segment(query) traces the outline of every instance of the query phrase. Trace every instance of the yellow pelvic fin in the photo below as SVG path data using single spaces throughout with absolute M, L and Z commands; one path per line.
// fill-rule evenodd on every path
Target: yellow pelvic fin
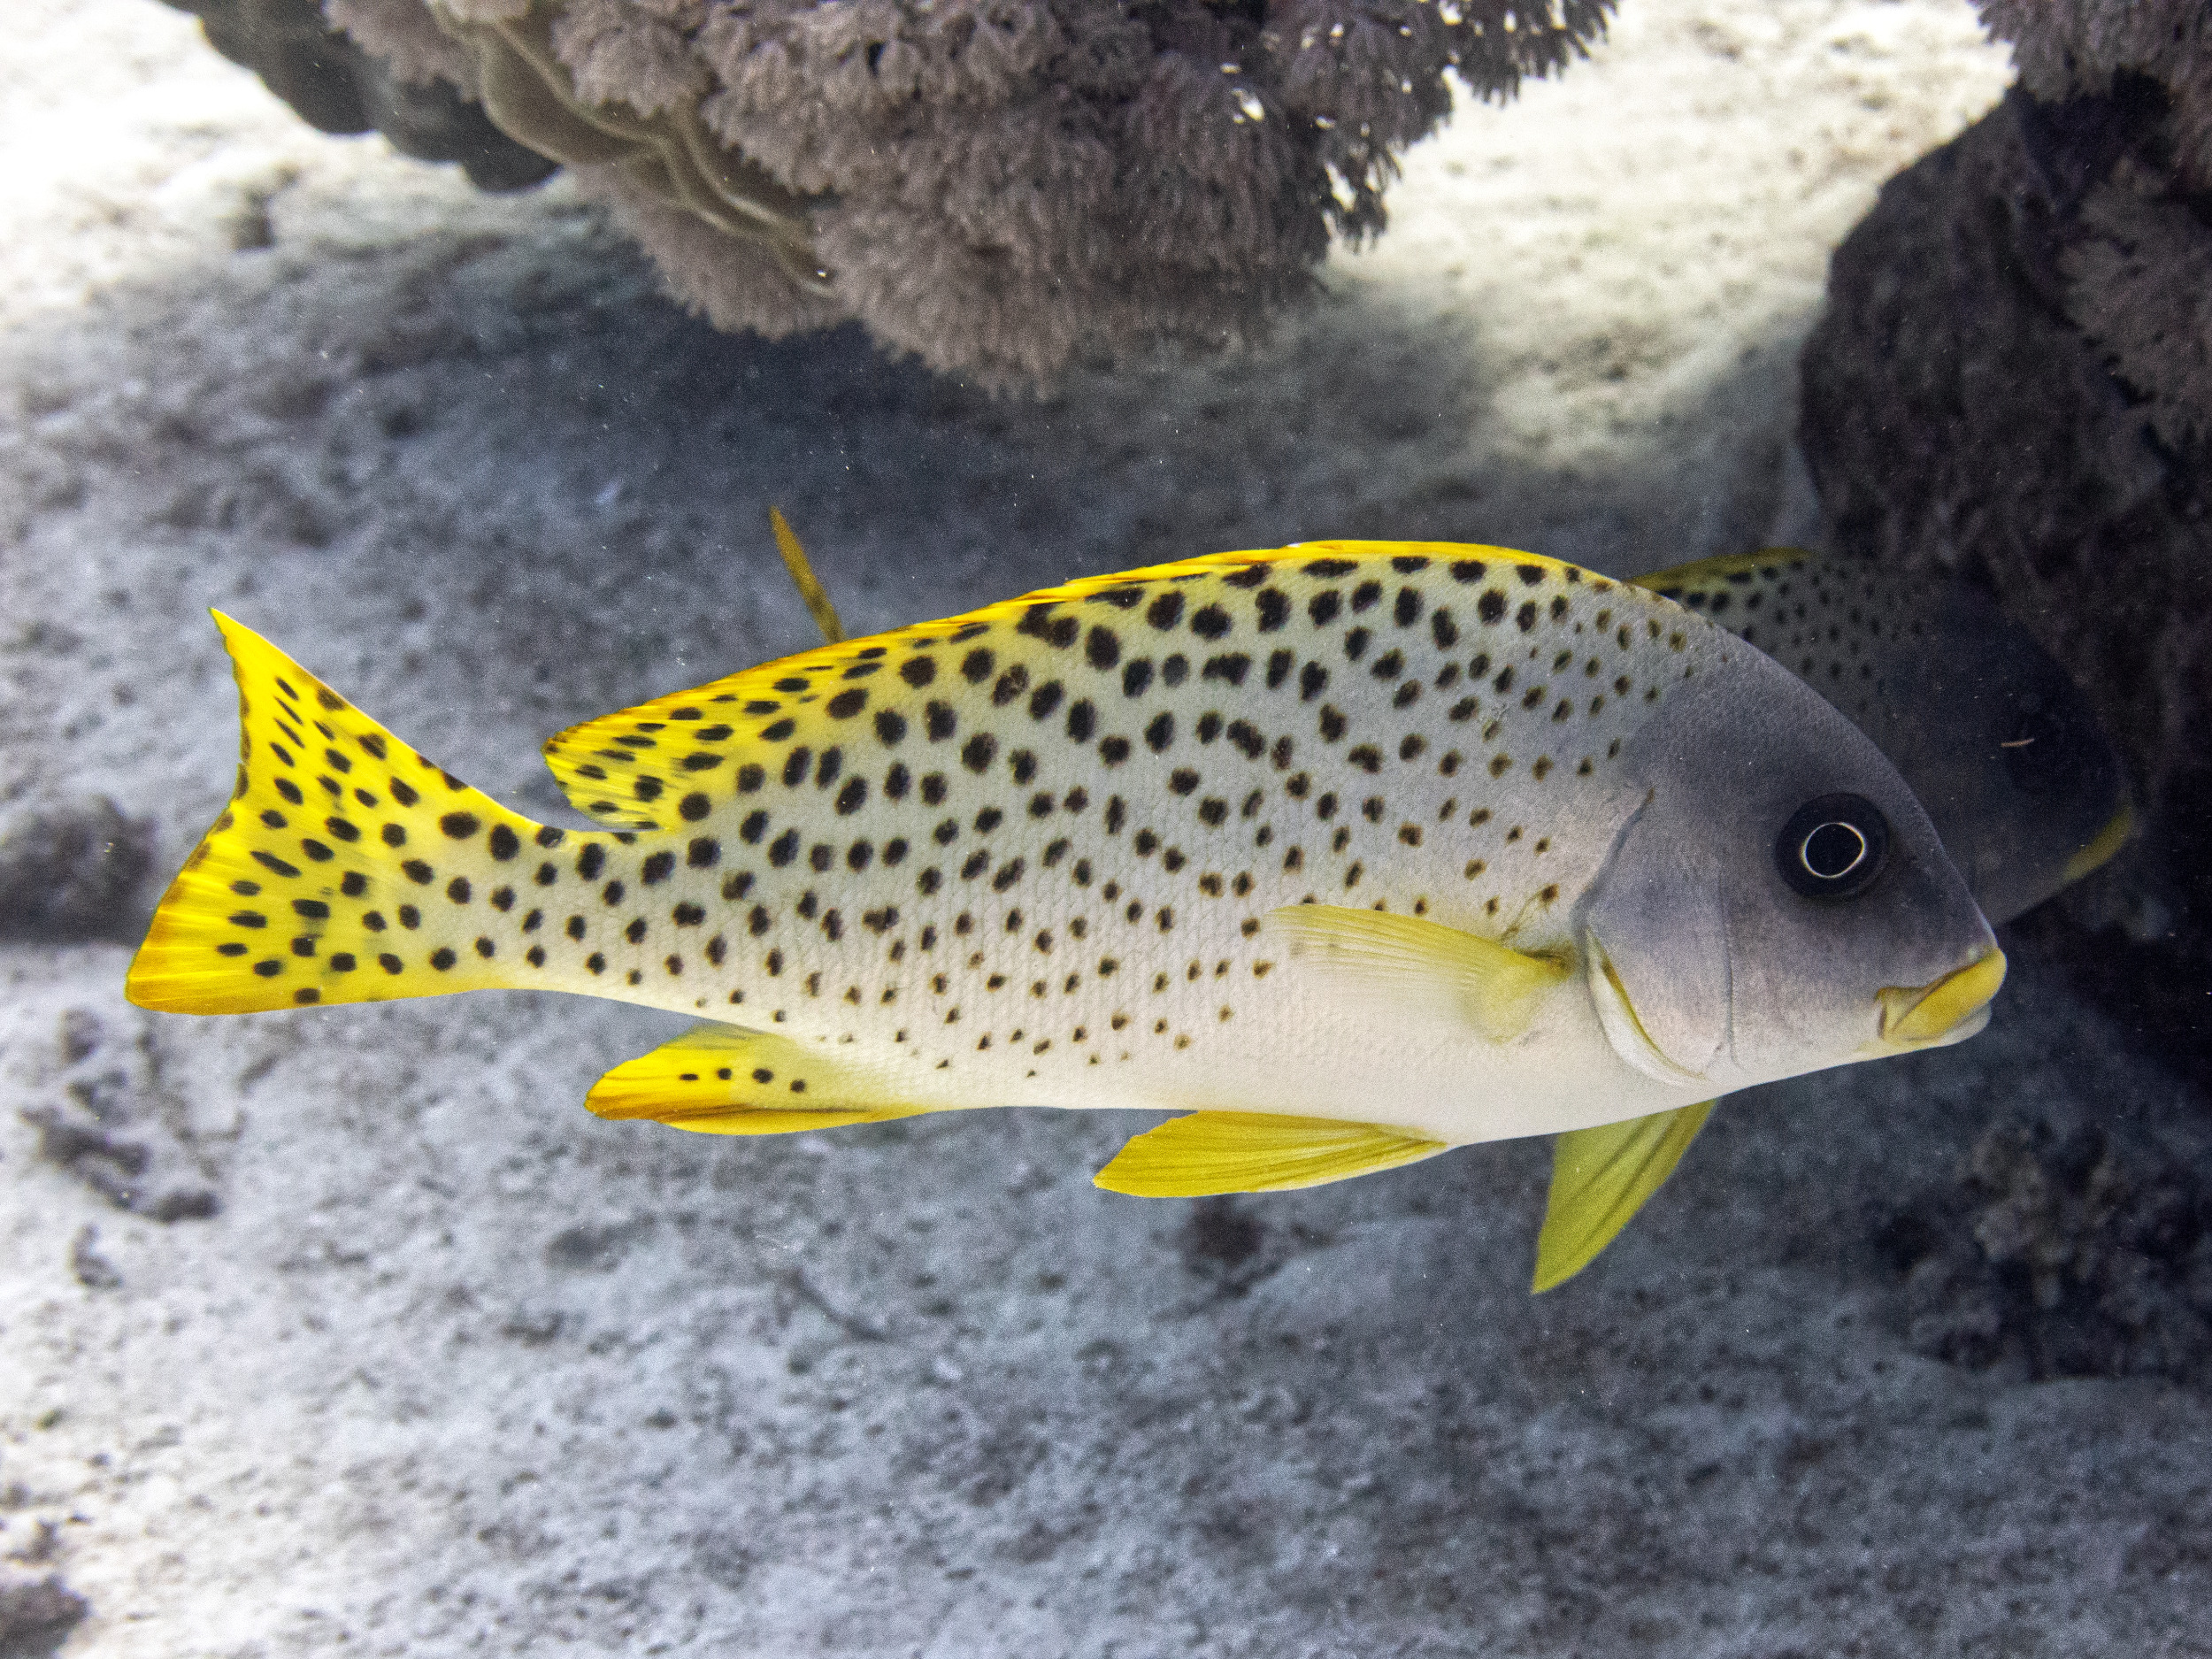
M 798 538 L 779 509 L 770 507 L 771 526 L 781 557 L 826 644 L 838 645 L 848 637 L 831 600 L 815 573 Z
M 1562 1133 L 1554 1140 L 1555 1164 L 1545 1218 L 1540 1233 L 1532 1292 L 1544 1293 L 1576 1275 L 1597 1257 L 1670 1176 L 1716 1104 L 1707 1102 L 1634 1119 Z
M 1140 1196 L 1184 1196 L 1294 1189 L 1323 1185 L 1416 1162 L 1448 1149 L 1447 1145 L 1397 1129 L 1333 1119 L 1242 1112 L 1202 1111 L 1167 1122 L 1131 1140 L 1093 1179 L 1102 1189 Z
M 708 1023 L 605 1073 L 592 1088 L 585 1103 L 595 1115 L 610 1119 L 652 1119 L 692 1132 L 724 1134 L 771 1134 L 890 1120 L 938 1109 L 894 1103 L 883 1098 L 883 1083 L 863 1068 L 838 1059 L 826 1048 L 720 1024 Z
M 517 983 L 516 949 L 496 945 L 478 924 L 496 889 L 555 844 L 609 840 L 541 826 L 472 789 L 401 741 L 250 629 L 216 611 L 237 678 L 242 735 L 235 795 L 173 881 L 127 972 L 126 995 L 142 1008 L 211 1015 L 417 996 Z
M 1543 995 L 1571 975 L 1569 964 L 1549 956 L 1531 955 L 1425 918 L 1335 906 L 1302 904 L 1280 907 L 1265 916 L 1263 928 L 1288 941 L 1292 959 L 1308 963 L 1353 995 L 1374 997 L 1401 1008 L 1425 1001 L 1438 1013 L 1463 1019 L 1492 1041 L 1505 1041 L 1525 1031 Z

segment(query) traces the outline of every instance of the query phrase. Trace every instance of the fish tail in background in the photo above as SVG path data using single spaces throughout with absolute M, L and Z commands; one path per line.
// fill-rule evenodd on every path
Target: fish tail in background
M 241 762 L 234 796 L 166 892 L 127 976 L 127 995 L 142 1008 L 208 1015 L 409 997 L 521 983 L 519 953 L 497 947 L 471 918 L 487 908 L 506 910 L 526 847 L 547 848 L 572 838 L 510 811 L 403 744 L 251 630 L 215 611 L 237 674 L 242 726 Z

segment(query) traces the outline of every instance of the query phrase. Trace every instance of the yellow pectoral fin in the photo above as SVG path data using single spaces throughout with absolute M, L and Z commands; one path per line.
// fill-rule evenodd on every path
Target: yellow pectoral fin
M 717 1024 L 704 1025 L 605 1073 L 593 1087 L 585 1103 L 595 1115 L 610 1119 L 652 1119 L 695 1133 L 733 1134 L 779 1133 L 891 1120 L 938 1109 L 895 1103 L 883 1098 L 883 1081 L 817 1048 L 783 1038 Z
M 1563 961 L 1524 953 L 1471 933 L 1423 918 L 1335 906 L 1299 903 L 1269 911 L 1263 926 L 1287 941 L 1292 958 L 1308 964 L 1353 995 L 1371 997 L 1400 1009 L 1425 1003 L 1440 1014 L 1463 1019 L 1493 1041 L 1506 1041 L 1525 1029 L 1543 995 L 1568 977 L 1571 970 Z
M 1532 1293 L 1542 1293 L 1567 1280 L 1594 1260 L 1666 1180 L 1707 1119 L 1715 1102 L 1708 1102 L 1626 1121 L 1562 1133 L 1555 1140 L 1555 1164 L 1545 1219 L 1539 1237 Z
M 1445 1144 L 1394 1129 L 1334 1119 L 1225 1111 L 1202 1111 L 1170 1121 L 1132 1139 L 1093 1179 L 1103 1190 L 1141 1196 L 1191 1196 L 1310 1187 L 1409 1164 L 1448 1149 Z

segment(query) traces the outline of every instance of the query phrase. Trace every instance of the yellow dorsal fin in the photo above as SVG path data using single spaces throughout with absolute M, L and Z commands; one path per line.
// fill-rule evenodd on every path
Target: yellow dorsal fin
M 1398 1129 L 1334 1119 L 1242 1112 L 1202 1111 L 1167 1122 L 1132 1139 L 1093 1179 L 1104 1190 L 1141 1196 L 1192 1196 L 1310 1187 L 1409 1164 L 1448 1149 L 1448 1145 Z
M 1706 1102 L 1661 1113 L 1557 1135 L 1554 1146 L 1555 1165 L 1545 1217 L 1539 1239 L 1532 1292 L 1540 1294 L 1567 1280 L 1594 1260 L 1665 1181 L 1706 1121 L 1715 1102 Z
M 1325 561 L 1348 572 L 1370 565 L 1383 572 L 1406 559 L 1442 562 L 1471 572 L 1504 561 L 1530 571 L 1562 572 L 1606 592 L 1615 585 L 1551 559 L 1498 548 L 1451 543 L 1323 541 L 1276 549 L 1230 551 L 1140 570 L 1082 579 L 956 616 L 811 649 L 574 726 L 545 744 L 545 760 L 571 801 L 584 813 L 610 825 L 679 829 L 733 808 L 741 822 L 770 766 L 803 775 L 806 760 L 864 740 L 889 746 L 942 741 L 972 765 L 988 762 L 964 752 L 974 726 L 975 699 L 992 710 L 1019 699 L 1030 718 L 1057 722 L 1091 719 L 1099 712 L 1083 699 L 1056 704 L 1055 677 L 1128 624 L 1120 613 L 1149 607 L 1172 587 L 1181 611 L 1194 615 L 1224 601 L 1241 605 L 1274 565 Z
M 585 1103 L 597 1117 L 611 1119 L 652 1119 L 692 1132 L 728 1134 L 780 1133 L 890 1120 L 936 1109 L 901 1104 L 884 1098 L 886 1081 L 815 1045 L 715 1023 L 707 1023 L 604 1074 L 592 1088 Z
M 216 611 L 238 683 L 242 739 L 235 794 L 171 885 L 129 969 L 125 991 L 140 1007 L 209 1015 L 399 998 L 511 984 L 582 990 L 590 983 L 518 938 L 497 895 L 560 846 L 563 861 L 617 844 L 615 836 L 541 826 L 491 800 L 412 749 L 253 631 Z
M 770 507 L 771 527 L 780 556 L 826 644 L 833 645 L 842 642 L 848 636 L 829 596 L 815 573 L 802 544 L 779 508 Z
M 1821 560 L 1821 554 L 1801 548 L 1778 546 L 1761 549 L 1747 554 L 1718 556 L 1663 569 L 1633 579 L 1633 585 L 1671 599 L 1694 592 L 1709 593 L 1776 580 L 1782 575 Z
M 1492 1041 L 1505 1041 L 1525 1031 L 1543 995 L 1570 975 L 1570 965 L 1550 956 L 1531 955 L 1428 919 L 1343 907 L 1302 904 L 1275 909 L 1263 921 L 1267 931 L 1287 941 L 1292 959 L 1306 962 L 1354 995 L 1374 997 L 1400 1009 L 1425 1003 L 1439 1015 L 1463 1019 Z

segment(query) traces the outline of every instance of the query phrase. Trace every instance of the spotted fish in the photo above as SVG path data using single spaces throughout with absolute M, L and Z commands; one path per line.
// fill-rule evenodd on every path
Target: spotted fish
M 593 1111 L 715 1133 L 773 1133 L 1011 1103 L 1186 1112 L 1133 1140 L 1097 1179 L 1119 1192 L 1181 1194 L 1303 1187 L 1405 1163 L 1464 1143 L 1633 1120 L 1757 1082 L 1970 1036 L 2004 972 L 1992 933 L 1909 790 L 1863 733 L 1770 659 L 1669 599 L 1526 553 L 1454 544 L 1322 542 L 1212 557 L 1073 582 L 965 615 L 812 650 L 572 728 L 546 746 L 552 772 L 602 832 L 536 825 L 446 773 L 238 622 L 218 616 L 238 673 L 243 734 L 235 795 L 168 891 L 128 976 L 132 1000 L 152 1009 L 227 1013 L 516 986 L 598 995 L 702 1017 L 695 1031 L 606 1074 L 589 1094 Z
M 1771 548 L 1671 568 L 1637 579 L 1638 583 L 1709 618 L 1794 671 L 1876 741 L 1920 800 L 1986 917 L 2001 924 L 2039 903 L 2110 858 L 2132 831 L 2124 768 L 2075 685 L 2035 641 L 1966 584 L 1904 577 L 1798 548 Z M 1587 1265 L 1669 1176 L 1710 1111 L 1709 1103 L 1657 1118 L 1602 1126 L 1563 1136 L 1555 1148 L 1553 1187 L 1538 1251 L 1537 1289 L 1549 1288 Z
M 1871 737 L 1912 787 L 1987 918 L 1998 924 L 2011 920 L 2106 862 L 2127 839 L 2133 823 L 2124 768 L 2078 687 L 2031 636 L 1969 585 L 1901 576 L 1798 548 L 1772 548 L 1672 568 L 1637 579 L 1639 584 L 1702 613 L 1797 672 Z

